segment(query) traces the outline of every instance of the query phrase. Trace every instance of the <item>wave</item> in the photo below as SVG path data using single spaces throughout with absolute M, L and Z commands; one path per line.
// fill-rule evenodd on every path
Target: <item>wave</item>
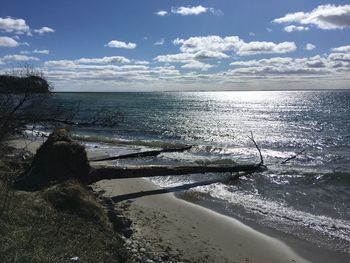
M 89 142 L 102 143 L 112 145 L 122 145 L 139 146 L 143 146 L 153 148 L 179 148 L 187 146 L 186 144 L 176 143 L 163 141 L 147 140 L 129 140 L 120 138 L 116 138 L 103 136 L 90 136 L 74 134 L 71 136 L 76 140 L 85 142 Z
M 325 184 L 333 184 L 350 185 L 350 171 L 346 170 L 342 171 L 330 171 L 322 167 L 309 167 L 301 166 L 292 168 L 283 166 L 277 167 L 267 167 L 269 168 L 265 173 L 265 175 L 271 178 L 287 178 L 291 180 L 296 179 L 301 180 L 305 180 L 310 183 L 319 183 L 321 182 Z M 303 183 L 300 180 L 299 183 Z
M 218 199 L 226 203 L 225 208 L 229 208 L 227 202 L 233 205 L 231 209 L 235 210 L 234 206 L 237 206 L 242 207 L 246 213 L 255 214 L 254 219 L 258 215 L 262 216 L 260 222 L 268 226 L 275 228 L 283 228 L 281 230 L 300 237 L 321 243 L 320 245 L 324 245 L 321 240 L 319 240 L 311 233 L 317 233 L 323 236 L 324 239 L 339 239 L 338 249 L 348 253 L 350 253 L 349 245 L 350 243 L 350 222 L 345 220 L 334 218 L 328 216 L 312 214 L 304 211 L 297 210 L 283 203 L 267 200 L 253 194 L 237 191 L 232 191 L 233 189 L 223 184 L 215 184 L 217 185 L 199 187 L 194 190 L 208 194 L 212 198 Z M 301 231 L 294 231 L 299 228 Z M 286 225 L 290 227 L 282 227 Z

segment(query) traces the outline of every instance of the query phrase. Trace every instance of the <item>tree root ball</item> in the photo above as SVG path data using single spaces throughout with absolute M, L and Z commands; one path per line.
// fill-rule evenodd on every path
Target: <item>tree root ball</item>
M 68 130 L 64 129 L 56 129 L 40 147 L 37 151 L 32 163 L 28 170 L 27 170 L 18 178 L 14 184 L 15 188 L 26 190 L 37 190 L 43 187 L 51 184 L 65 181 L 69 179 L 75 179 L 85 184 L 89 181 L 89 176 L 90 166 L 84 146 L 81 145 L 73 141 Z

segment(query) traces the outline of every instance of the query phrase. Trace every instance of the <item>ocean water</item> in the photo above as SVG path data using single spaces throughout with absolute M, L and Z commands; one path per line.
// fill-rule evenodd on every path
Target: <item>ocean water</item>
M 115 128 L 102 127 L 74 128 L 75 137 L 84 142 L 90 148 L 98 147 L 108 155 L 114 155 L 181 145 L 194 145 L 191 150 L 181 153 L 167 153 L 154 157 L 131 160 L 115 161 L 115 165 L 142 164 L 229 164 L 235 162 L 259 162 L 258 152 L 247 136 L 252 132 L 256 141 L 260 147 L 268 170 L 264 172 L 241 178 L 237 184 L 220 183 L 192 188 L 191 192 L 200 193 L 201 202 L 239 219 L 254 222 L 264 227 L 275 229 L 332 250 L 350 253 L 350 91 L 249 91 L 243 92 L 127 93 L 58 93 L 52 98 L 66 104 L 80 103 L 80 111 L 76 118 L 82 120 L 90 120 L 101 108 L 111 111 L 118 124 Z M 231 174 L 208 174 L 174 177 L 152 178 L 153 181 L 163 187 L 177 186 L 219 178 L 227 178 Z M 300 150 L 305 150 L 302 154 L 285 164 L 280 163 Z

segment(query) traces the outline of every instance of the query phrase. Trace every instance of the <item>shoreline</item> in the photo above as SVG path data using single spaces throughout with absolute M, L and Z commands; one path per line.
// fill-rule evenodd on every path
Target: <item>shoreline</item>
M 305 259 L 311 262 L 324 263 L 341 263 L 346 262 L 350 259 L 350 254 L 343 252 L 331 250 L 323 247 L 320 247 L 310 241 L 304 240 L 295 236 L 273 228 L 261 225 L 251 220 L 245 220 L 233 214 L 227 214 L 225 210 L 214 206 L 210 205 L 210 203 L 204 200 L 199 201 L 187 196 L 186 192 L 175 193 L 175 195 L 178 198 L 215 212 L 217 213 L 239 221 L 244 224 L 250 227 L 256 231 L 264 234 L 270 237 L 275 238 L 284 243 L 295 251 L 299 255 Z
M 279 231 L 261 226 L 253 222 L 245 222 L 231 215 L 227 215 L 218 208 L 210 207 L 210 205 L 200 204 L 194 200 L 189 200 L 184 196 L 189 192 L 173 193 L 151 194 L 161 188 L 149 180 L 143 178 L 139 179 L 120 179 L 100 182 L 94 185 L 94 191 L 103 192 L 106 197 L 115 197 L 116 204 L 125 207 L 125 213 L 134 222 L 135 236 L 139 243 L 150 244 L 149 250 L 159 250 L 155 252 L 167 251 L 174 259 L 182 254 L 186 258 L 192 258 L 191 262 L 201 262 L 211 260 L 208 262 L 319 262 L 323 263 L 330 262 L 343 262 L 349 256 L 345 253 L 325 250 L 311 243 Z M 9 144 L 18 148 L 25 148 L 34 153 L 42 141 L 33 141 L 13 138 Z M 90 159 L 105 154 L 97 148 L 86 151 Z M 119 196 L 124 196 L 125 200 L 118 201 Z M 187 245 L 183 246 L 184 240 L 187 240 Z M 175 207 L 176 215 L 171 207 Z M 202 249 L 194 253 L 198 247 Z M 220 234 L 216 233 L 219 226 Z M 149 221 L 155 221 L 151 225 Z M 192 239 L 197 240 L 196 244 Z M 265 255 L 267 250 L 269 255 Z M 228 244 L 237 244 L 232 246 Z
M 156 250 L 166 250 L 171 256 L 179 256 L 192 262 L 306 262 L 310 262 L 299 256 L 293 249 L 277 239 L 259 232 L 235 219 L 178 198 L 172 192 L 158 195 L 152 193 L 160 188 L 148 180 L 142 179 L 119 179 L 99 182 L 93 187 L 97 191 L 105 191 L 104 196 L 111 197 L 129 196 L 138 192 L 139 197 L 126 199 L 118 203 L 128 205 L 127 216 L 133 221 L 134 237 L 138 240 L 142 240 Z
M 236 89 L 234 90 L 219 90 L 221 91 L 215 90 L 196 90 L 170 91 L 172 90 L 166 91 L 157 90 L 151 91 L 145 91 L 147 90 L 141 91 L 113 91 L 115 92 L 107 91 L 83 91 L 85 92 L 77 91 L 53 91 L 53 93 L 60 94 L 60 93 L 73 94 L 81 93 L 90 94 L 104 94 L 125 93 L 171 93 L 200 92 L 206 93 L 215 92 L 219 93 L 220 92 L 260 92 L 264 91 L 271 92 L 269 91 L 276 92 L 282 92 L 287 90 L 281 89 L 258 89 L 252 90 Z M 319 91 L 323 92 L 324 91 L 344 91 L 348 92 L 350 90 L 346 88 L 330 89 L 332 88 L 316 89 L 318 90 L 314 89 L 308 88 L 310 89 L 293 89 L 286 91 L 289 92 L 300 92 L 307 91 L 305 92 L 311 91 L 309 92 Z

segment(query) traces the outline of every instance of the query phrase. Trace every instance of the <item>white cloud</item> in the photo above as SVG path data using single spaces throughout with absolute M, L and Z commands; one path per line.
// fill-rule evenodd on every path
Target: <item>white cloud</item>
M 134 43 L 129 42 L 129 43 L 124 42 L 116 40 L 113 40 L 109 42 L 106 46 L 113 48 L 117 48 L 132 49 L 136 48 L 137 45 Z
M 202 37 L 192 37 L 186 40 L 177 38 L 172 42 L 176 45 L 180 45 L 180 50 L 183 52 L 189 52 L 191 53 L 205 50 L 206 51 L 217 51 L 221 52 L 236 49 L 244 43 L 238 36 L 230 36 L 222 38 L 222 37 L 214 35 Z
M 200 5 L 196 6 L 190 7 L 182 7 L 184 6 L 178 7 L 172 7 L 171 10 L 172 13 L 177 14 L 184 16 L 193 15 L 198 15 L 202 13 L 206 13 L 208 10 L 209 9 Z
M 155 42 L 154 45 L 163 45 L 165 43 L 165 39 L 163 38 L 161 38 L 161 39 Z
M 48 50 L 40 50 L 34 49 L 32 52 L 32 53 L 37 54 L 43 54 L 47 55 L 51 52 Z
M 331 49 L 332 52 L 345 53 L 350 53 L 350 45 L 346 46 L 342 46 L 335 48 Z
M 319 56 L 308 58 L 303 58 L 277 57 L 269 59 L 253 60 L 232 62 L 230 65 L 237 67 L 239 67 L 231 71 L 232 74 L 239 75 L 253 75 L 257 76 L 264 75 L 262 76 L 273 75 L 307 75 L 324 74 L 328 72 L 326 66 L 325 59 Z
M 59 67 L 66 68 L 75 67 L 76 65 L 76 63 L 74 61 L 70 60 L 55 60 L 53 61 L 48 61 L 44 62 L 45 67 L 46 66 L 55 67 Z
M 350 53 L 347 54 L 343 53 L 332 53 L 327 56 L 318 56 L 299 58 L 283 57 L 277 57 L 268 59 L 241 61 L 235 61 L 230 64 L 236 68 L 230 71 L 230 74 L 240 76 L 248 75 L 255 76 L 262 76 L 266 77 L 279 75 L 288 77 L 291 75 L 307 76 L 308 75 L 334 75 L 350 71 Z
M 45 64 L 47 66 L 69 68 L 74 68 L 79 66 L 80 65 L 95 65 L 93 64 L 100 65 L 104 65 L 116 63 L 128 63 L 132 62 L 128 59 L 124 57 L 120 56 L 109 56 L 111 57 L 93 58 L 82 58 L 74 60 L 62 60 L 46 61 Z
M 95 71 L 106 70 L 122 71 L 129 70 L 145 70 L 149 68 L 148 66 L 142 65 L 116 65 L 100 63 L 93 62 L 89 63 L 84 63 L 90 61 L 85 61 L 81 59 L 76 59 L 78 60 L 61 60 L 47 61 L 43 64 L 46 66 L 55 68 L 59 68 L 63 70 L 85 70 L 90 71 L 97 70 Z M 92 71 L 91 74 L 93 74 Z
M 264 54 L 279 53 L 283 53 L 292 52 L 296 50 L 296 46 L 294 42 L 287 42 L 277 43 L 262 41 L 245 42 L 237 36 L 227 36 L 223 38 L 219 36 L 211 35 L 213 36 L 199 37 L 192 37 L 186 40 L 177 38 L 172 42 L 176 45 L 180 45 L 180 50 L 185 53 L 191 53 L 201 51 L 217 51 L 222 52 L 229 51 L 233 51 L 242 56 L 245 55 Z
M 255 36 L 255 33 L 253 32 L 249 32 L 249 36 Z
M 143 60 L 138 60 L 134 61 L 135 64 L 140 65 L 149 65 L 150 63 L 150 62 Z
M 89 64 L 78 63 L 79 59 L 75 60 L 48 61 L 44 63 L 43 70 L 54 83 L 56 87 L 66 88 L 69 82 L 69 87 L 78 90 L 121 90 L 126 91 L 126 82 L 128 89 L 142 90 L 155 89 L 161 90 L 168 89 L 174 90 L 203 89 L 213 90 L 242 88 L 243 82 L 246 89 L 263 88 L 272 89 L 291 88 L 348 88 L 350 68 L 350 53 L 341 53 L 337 52 L 328 55 L 298 58 L 286 57 L 276 57 L 267 59 L 235 61 L 231 63 L 233 68 L 216 72 L 207 71 L 218 64 L 214 61 L 213 65 L 193 59 L 195 53 L 187 53 L 173 54 L 173 58 L 164 54 L 164 61 L 177 61 L 181 63 L 180 69 L 172 65 L 158 66 L 147 66 L 132 60 L 133 65 Z
M 9 17 L 5 17 L 7 18 L 0 18 L 0 30 L 2 30 L 6 32 L 19 34 L 28 33 L 30 32 L 30 29 L 25 20 L 21 19 L 17 19 Z
M 219 9 L 209 8 L 209 12 L 210 12 L 215 15 L 219 16 L 223 15 L 223 12 Z
M 173 54 L 161 55 L 154 58 L 154 60 L 158 61 L 159 62 L 186 62 L 190 61 L 194 59 L 194 55 L 189 53 L 180 53 L 176 54 Z
M 262 41 L 263 42 L 254 41 L 252 42 L 246 43 L 244 44 L 238 49 L 237 54 L 241 56 L 247 55 L 264 54 L 281 53 L 285 53 L 292 52 L 296 50 L 296 46 L 294 42 L 284 42 L 276 44 L 277 43 Z
M 196 60 L 220 59 L 221 59 L 230 57 L 225 54 L 221 52 L 215 51 L 210 51 L 202 50 L 204 51 L 199 51 L 195 53 L 186 53 L 170 54 L 157 56 L 157 57 L 153 59 L 159 62 L 169 62 L 167 63 L 174 62 L 178 62 L 183 63 L 190 62 Z
M 40 54 L 47 55 L 51 52 L 48 50 L 41 50 L 35 49 L 31 51 L 22 51 L 19 53 L 24 54 Z
M 77 61 L 67 60 L 62 60 L 58 61 L 48 61 L 44 63 L 44 72 L 46 72 L 51 79 L 55 79 L 59 82 L 66 81 L 76 81 L 79 83 L 83 82 L 91 85 L 92 81 L 99 81 L 110 84 L 121 83 L 125 84 L 125 82 L 129 83 L 140 83 L 143 85 L 149 82 L 154 83 L 163 79 L 170 79 L 180 75 L 179 71 L 174 66 L 162 67 L 150 67 L 143 65 L 124 65 L 120 66 L 114 65 L 101 65 L 81 64 L 77 64 Z
M 33 61 L 39 61 L 39 58 L 30 56 L 23 55 L 19 55 L 15 54 L 17 55 L 5 55 L 2 59 L 2 61 L 16 61 L 20 62 Z
M 247 61 L 235 61 L 230 63 L 230 65 L 235 66 L 242 67 L 246 67 L 255 66 L 259 65 L 259 62 L 256 60 L 249 60 Z
M 203 51 L 199 51 L 195 53 L 194 54 L 194 59 L 200 60 L 211 59 L 219 59 L 228 58 L 229 56 L 224 53 L 216 51 L 202 50 Z
M 308 31 L 309 29 L 309 27 L 300 26 L 290 25 L 285 27 L 284 26 L 284 31 L 288 32 L 299 31 Z
M 95 58 L 81 58 L 77 60 L 75 60 L 76 63 L 81 64 L 101 64 L 120 63 L 130 63 L 130 60 L 124 57 L 120 56 L 109 56 L 111 57 Z
M 278 23 L 284 23 L 299 22 L 307 17 L 307 15 L 303 12 L 298 12 L 294 13 L 290 13 L 286 15 L 283 17 L 275 19 L 271 22 Z
M 55 32 L 55 30 L 49 27 L 43 27 L 39 29 L 34 29 L 34 32 L 39 34 L 42 35 L 46 33 L 51 33 Z
M 350 66 L 350 53 L 331 53 L 330 55 L 329 53 L 328 59 L 334 62 L 344 62 L 349 64 Z M 342 63 L 341 65 L 343 65 Z
M 337 6 L 328 4 L 329 5 L 321 5 L 316 8 L 310 12 L 302 12 L 290 13 L 280 18 L 273 20 L 273 22 L 278 23 L 298 23 L 304 25 L 313 25 L 321 29 L 328 30 L 337 29 L 350 28 L 350 5 Z
M 218 16 L 223 15 L 223 12 L 219 9 L 217 9 L 209 7 L 205 7 L 201 5 L 197 5 L 199 6 L 189 6 L 171 7 L 171 11 L 170 12 L 177 15 L 187 16 L 194 15 L 199 15 L 205 13 L 210 13 Z M 169 15 L 169 12 L 165 10 L 161 10 L 154 13 L 159 16 L 164 16 Z
M 164 10 L 161 10 L 155 13 L 155 14 L 159 16 L 164 16 L 168 14 L 168 12 Z
M 316 46 L 310 43 L 307 43 L 305 47 L 305 51 L 306 50 L 310 51 L 316 48 Z
M 7 37 L 0 37 L 0 47 L 15 47 L 19 46 L 19 43 L 15 40 L 13 38 Z
M 195 61 L 190 61 L 190 62 L 185 64 L 181 66 L 181 68 L 190 69 L 199 69 L 203 71 L 207 71 L 209 69 L 213 67 L 213 65 L 208 64 L 198 61 L 197 61 L 193 60 Z

